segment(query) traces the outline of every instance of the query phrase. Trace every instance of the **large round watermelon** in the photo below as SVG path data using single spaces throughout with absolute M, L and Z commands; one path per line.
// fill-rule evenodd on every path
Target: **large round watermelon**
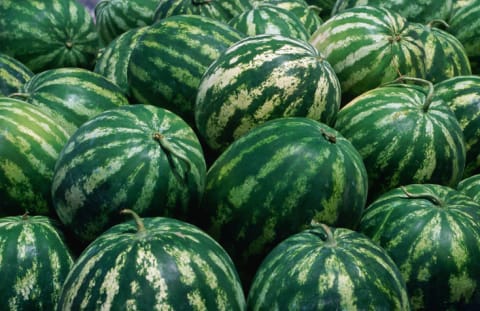
M 63 286 L 57 309 L 61 311 L 102 309 L 103 310 L 217 310 L 245 311 L 245 299 L 235 267 L 224 249 L 209 236 L 193 225 L 170 218 L 155 217 L 141 219 L 137 218 L 136 222 L 130 221 L 114 226 L 91 243 L 74 264 Z
M 92 18 L 88 11 L 79 1 L 63 0 L 2 0 L 0 4 L 0 52 L 11 56 L 23 63 L 34 72 L 38 73 L 47 69 L 63 67 L 79 67 L 92 68 L 98 48 L 98 35 Z
M 197 224 L 218 240 L 229 253 L 236 264 L 246 288 L 263 257 L 278 243 L 290 235 L 303 229 L 313 221 L 354 229 L 358 224 L 366 202 L 367 186 L 367 177 L 365 168 L 360 156 L 350 142 L 329 126 L 307 118 L 276 118 L 258 126 L 231 144 L 216 160 L 208 171 L 205 191 L 201 206 L 196 213 L 191 213 L 191 222 Z
M 195 120 L 198 131 L 213 150 L 223 150 L 234 141 L 253 128 L 269 120 L 281 117 L 307 117 L 331 125 L 335 120 L 341 101 L 341 93 L 339 81 L 332 67 L 314 47 L 304 41 L 279 35 L 260 35 L 246 38 L 234 44 L 220 55 L 208 68 L 200 81 L 195 104 Z
M 58 301 L 61 289 L 74 261 L 57 223 L 47 216 L 30 216 L 26 214 L 22 216 L 0 217 L 0 273 L 1 277 L 0 288 L 0 299 L 2 303 L 1 310 L 42 310 L 49 311 L 54 310 Z
M 399 268 L 405 280 L 412 308 L 416 310 L 477 310 L 480 306 L 480 266 L 478 260 L 480 256 L 480 205 L 466 195 L 446 186 L 431 184 L 412 184 L 402 187 L 393 189 L 368 206 L 361 220 L 360 231 L 368 236 L 376 243 L 383 247 Z
M 247 305 L 249 310 L 283 309 L 288 310 L 411 310 L 404 281 L 397 266 L 383 249 L 374 243 L 366 236 L 350 229 L 329 227 L 322 224 L 318 225 L 289 237 L 283 241 L 270 252 L 257 271 L 251 288 L 248 295 Z
M 194 132 L 181 118 L 169 111 L 155 106 L 138 104 L 120 107 L 106 111 L 91 119 L 78 128 L 65 145 L 55 166 L 52 188 L 52 195 L 55 209 L 61 221 L 82 241 L 91 241 L 112 225 L 120 221 L 118 213 L 121 209 L 129 208 L 144 216 L 161 216 L 184 217 L 197 207 L 204 189 L 206 165 L 200 144 Z
M 14 58 L 0 52 L 0 96 L 9 96 L 10 94 L 18 92 L 25 82 L 26 82 L 34 75 L 33 72 L 22 63 Z

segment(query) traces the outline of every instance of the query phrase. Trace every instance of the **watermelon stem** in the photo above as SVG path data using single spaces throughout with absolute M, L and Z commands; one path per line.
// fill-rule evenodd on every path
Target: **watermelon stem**
M 328 133 L 322 129 L 321 130 L 322 134 L 325 139 L 331 143 L 335 144 L 336 142 L 336 136 L 334 134 Z
M 173 147 L 168 141 L 165 136 L 160 133 L 157 132 L 153 134 L 153 139 L 159 143 L 162 149 L 163 149 L 170 154 L 171 154 L 184 161 L 187 166 L 187 170 L 191 170 L 191 165 L 189 160 L 185 155 L 180 153 L 173 148 Z M 183 180 L 178 174 L 174 174 L 179 180 L 183 182 Z
M 323 242 L 324 241 L 326 245 L 331 246 L 336 246 L 336 241 L 333 235 L 331 228 L 327 225 L 323 223 L 312 222 L 312 226 L 317 227 L 315 226 L 320 226 L 323 230 L 326 235 L 319 235 Z
M 401 188 L 402 190 L 409 199 L 425 199 L 433 203 L 434 205 L 439 206 L 443 206 L 444 204 L 444 202 L 434 195 L 429 193 L 413 194 L 407 191 L 405 187 L 402 186 Z
M 8 95 L 9 98 L 13 98 L 15 99 L 17 97 L 22 100 L 24 100 L 28 99 L 29 95 L 28 93 L 14 92 L 16 93 L 12 93 Z
M 434 90 L 434 86 L 432 82 L 424 79 L 413 77 L 405 76 L 401 76 L 396 79 L 390 82 L 386 83 L 386 85 L 396 83 L 402 82 L 405 83 L 405 81 L 409 81 L 413 82 L 426 84 L 428 87 L 428 92 L 424 103 L 422 107 L 422 109 L 424 113 L 428 112 L 430 106 L 432 102 Z
M 130 209 L 124 209 L 120 211 L 120 214 L 126 215 L 127 214 L 131 214 L 129 215 L 133 216 L 135 222 L 137 226 L 137 229 L 138 233 L 145 232 L 146 230 L 143 222 L 141 218 L 137 213 Z
M 450 26 L 447 22 L 441 19 L 435 19 L 431 21 L 427 24 L 428 29 L 433 27 L 440 28 L 435 25 L 439 25 L 442 26 L 446 29 L 450 27 Z

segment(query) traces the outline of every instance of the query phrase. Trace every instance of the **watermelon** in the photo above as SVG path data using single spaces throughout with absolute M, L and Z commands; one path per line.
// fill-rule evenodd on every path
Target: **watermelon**
M 99 74 L 80 68 L 58 68 L 56 69 L 50 69 L 35 75 L 26 83 L 22 87 L 19 92 L 10 97 L 21 99 L 33 105 L 38 107 L 44 112 L 48 114 L 71 135 L 81 125 L 89 119 L 105 110 L 129 104 L 128 100 L 117 86 Z
M 458 120 L 463 132 L 466 148 L 466 163 L 463 178 L 480 173 L 480 135 L 479 131 L 480 125 L 480 77 L 476 75 L 468 75 L 454 77 L 441 82 L 435 85 L 435 98 L 439 98 L 446 102 L 452 110 Z
M 308 5 L 308 3 L 304 0 L 264 0 L 264 3 L 270 4 L 286 10 L 292 13 L 297 16 L 303 24 L 307 30 L 309 34 L 314 33 L 317 29 L 323 22 L 316 9 Z
M 458 1 L 459 3 L 455 10 L 454 9 L 450 17 L 447 21 L 449 25 L 447 31 L 456 37 L 463 45 L 470 60 L 473 74 L 480 74 L 480 42 L 478 38 L 480 34 L 480 0 L 471 0 L 467 1 Z
M 92 242 L 75 263 L 67 277 L 61 292 L 57 310 L 119 310 L 124 309 L 135 310 L 245 310 L 245 300 L 237 273 L 230 258 L 223 248 L 210 237 L 193 225 L 172 218 L 156 217 L 139 219 L 137 215 L 136 222 L 130 221 L 115 225 Z
M 440 98 L 435 97 L 434 87 L 429 81 L 413 79 L 419 84 L 408 84 L 411 79 L 405 78 L 404 83 L 386 85 L 367 92 L 357 97 L 342 108 L 338 113 L 335 128 L 352 143 L 362 156 L 368 173 L 369 181 L 369 202 L 373 201 L 378 195 L 398 186 L 413 183 L 435 183 L 453 187 L 459 182 L 463 174 L 466 158 L 466 149 L 461 126 L 446 102 Z M 429 85 L 426 89 L 423 84 Z
M 79 1 L 61 0 L 2 0 L 0 8 L 0 51 L 15 58 L 24 64 L 35 73 L 54 68 L 65 67 L 77 67 L 92 68 L 94 60 L 99 46 L 98 41 L 98 36 L 92 17 L 84 6 Z
M 132 96 L 136 102 L 158 106 L 170 110 L 184 119 L 189 124 L 194 128 L 194 108 L 196 92 L 203 73 L 214 60 L 219 57 L 220 53 L 233 44 L 243 38 L 243 35 L 225 23 L 199 15 L 178 15 L 165 18 L 149 27 L 141 35 L 130 55 L 127 77 Z
M 148 30 L 148 26 L 144 26 L 126 31 L 111 41 L 101 52 L 98 56 L 93 71 L 103 76 L 119 87 L 123 94 L 133 103 L 134 101 L 131 96 L 131 92 L 128 80 L 128 66 L 132 52 L 144 33 Z
M 248 295 L 247 305 L 249 310 L 283 309 L 288 310 L 410 310 L 405 283 L 399 269 L 385 251 L 364 235 L 350 229 L 329 227 L 323 224 L 317 224 L 311 228 L 291 236 L 284 240 L 269 253 L 257 271 L 251 288 Z
M 234 142 L 217 158 L 207 172 L 206 186 L 200 208 L 191 213 L 190 221 L 204 230 L 217 240 L 228 252 L 236 264 L 245 287 L 247 288 L 260 262 L 275 245 L 292 234 L 299 232 L 313 220 L 331 225 L 349 228 L 355 228 L 358 224 L 365 205 L 367 192 L 367 177 L 364 165 L 359 154 L 352 144 L 331 127 L 309 118 L 293 117 L 285 117 L 268 121 L 256 127 Z
M 464 194 L 449 187 L 435 184 L 412 184 L 396 188 L 384 194 L 368 207 L 362 217 L 359 230 L 385 249 L 399 268 L 405 280 L 412 309 L 417 310 L 477 310 L 480 306 L 480 266 L 477 261 L 480 256 L 480 205 Z
M 343 11 L 354 7 L 367 5 L 372 6 L 378 6 L 383 7 L 391 11 L 396 12 L 403 16 L 410 21 L 426 24 L 434 20 L 446 20 L 450 15 L 453 5 L 456 0 L 444 0 L 440 1 L 436 0 L 424 0 L 420 1 L 398 0 L 392 1 L 374 0 L 337 0 L 332 10 L 332 16 Z
M 251 8 L 232 18 L 228 23 L 231 26 L 247 36 L 253 36 L 263 34 L 277 34 L 301 40 L 308 41 L 310 33 L 297 15 L 292 12 L 277 5 L 266 2 L 256 2 Z
M 337 0 L 306 0 L 306 1 L 311 8 L 317 11 L 319 16 L 324 20 L 325 20 L 329 19 L 332 15 L 332 11 L 335 5 L 336 1 Z
M 416 28 L 411 26 L 401 15 L 381 7 L 359 6 L 341 12 L 324 22 L 310 38 L 310 43 L 323 53 L 326 59 L 333 67 L 341 83 L 343 100 L 346 103 L 359 95 L 394 79 L 401 75 L 423 78 L 425 77 L 425 48 L 423 43 L 425 39 L 421 37 Z
M 89 242 L 95 239 L 99 234 L 120 221 L 118 213 L 121 209 L 130 208 L 143 216 L 161 216 L 183 217 L 198 205 L 204 189 L 206 165 L 200 144 L 194 132 L 180 117 L 169 111 L 155 106 L 138 104 L 120 107 L 108 110 L 94 117 L 79 127 L 69 139 L 62 150 L 55 167 L 52 186 L 52 195 L 55 210 L 63 224 L 80 240 Z
M 224 22 L 228 22 L 232 18 L 246 10 L 251 6 L 250 0 L 227 0 L 229 1 L 221 0 L 160 0 L 154 14 L 154 20 L 158 21 L 164 18 L 177 15 L 196 15 L 203 16 Z
M 23 101 L 0 96 L 0 212 L 0 216 L 14 216 L 23 214 L 27 211 L 36 215 L 47 215 L 54 216 L 54 212 L 51 197 L 51 187 L 55 164 L 60 153 L 69 136 L 67 132 L 52 118 L 35 107 Z
M 105 46 L 109 44 L 114 39 L 128 30 L 149 25 L 154 22 L 153 18 L 155 10 L 159 2 L 158 0 L 131 0 L 127 1 L 109 0 L 101 0 L 96 4 L 94 12 L 96 20 L 96 25 L 101 44 Z
M 480 204 L 480 174 L 475 174 L 461 180 L 457 186 L 456 189 L 460 192 L 465 194 L 472 198 L 476 203 Z
M 2 278 L 0 285 L 0 299 L 3 303 L 2 310 L 43 310 L 47 311 L 54 310 L 64 281 L 73 265 L 74 259 L 67 246 L 57 222 L 46 216 L 30 216 L 26 214 L 21 216 L 0 217 L 0 274 Z
M 426 25 L 412 22 L 411 27 L 418 27 L 419 36 L 424 38 L 425 54 L 425 68 L 426 72 L 425 79 L 433 83 L 437 83 L 456 76 L 465 75 L 471 75 L 471 68 L 469 59 L 464 47 L 458 39 L 451 34 L 438 27 L 442 27 L 446 24 L 437 20 Z
M 0 96 L 7 96 L 13 93 L 18 92 L 21 86 L 26 82 L 34 75 L 29 68 L 19 61 L 5 54 L 0 53 Z
M 211 149 L 221 151 L 237 139 L 256 126 L 266 121 L 280 117 L 307 117 L 328 124 L 333 124 L 341 103 L 341 94 L 340 85 L 334 70 L 316 49 L 304 41 L 279 35 L 258 35 L 241 40 L 223 52 L 209 67 L 202 77 L 198 88 L 195 106 L 195 120 L 198 131 Z

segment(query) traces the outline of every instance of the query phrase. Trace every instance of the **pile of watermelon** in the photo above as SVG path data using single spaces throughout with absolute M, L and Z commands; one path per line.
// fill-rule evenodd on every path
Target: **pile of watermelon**
M 8 310 L 480 310 L 480 40 L 480 0 L 409 1 L 334 0 L 104 0 L 85 3 L 75 0 L 2 0 L 0 6 L 0 300 Z

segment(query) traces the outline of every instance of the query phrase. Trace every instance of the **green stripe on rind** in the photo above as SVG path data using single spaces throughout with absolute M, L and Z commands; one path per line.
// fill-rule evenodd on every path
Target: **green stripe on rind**
M 327 240 L 327 234 L 324 229 L 319 227 L 303 231 L 286 239 L 274 249 L 262 263 L 257 272 L 247 300 L 249 310 L 281 309 L 294 310 L 410 310 L 405 284 L 398 268 L 385 251 L 365 236 L 354 231 L 342 228 L 330 228 L 334 242 Z
M 425 55 L 423 42 L 414 28 L 410 27 L 408 22 L 400 15 L 381 8 L 363 6 L 344 11 L 324 22 L 310 38 L 310 43 L 322 53 L 333 67 L 341 83 L 344 100 L 348 100 L 382 84 L 394 80 L 400 74 L 415 77 L 425 78 Z
M 337 14 L 347 9 L 363 5 L 380 6 L 392 11 L 396 12 L 403 16 L 408 20 L 414 22 L 418 22 L 423 24 L 427 24 L 433 20 L 447 20 L 451 13 L 453 7 L 453 3 L 459 1 L 447 0 L 440 1 L 434 0 L 413 1 L 405 0 L 388 1 L 376 0 L 338 0 L 332 10 L 332 14 Z
M 62 67 L 82 67 L 91 68 L 98 48 L 98 37 L 92 17 L 83 5 L 77 1 L 57 0 L 40 1 L 36 0 L 30 1 L 18 1 L 4 0 L 0 5 L 0 43 L 1 41 L 0 51 L 17 59 L 23 63 L 34 72 L 38 72 L 48 69 Z
M 70 138 L 63 149 L 56 164 L 52 188 L 54 207 L 61 221 L 67 226 L 82 240 L 91 241 L 107 228 L 118 222 L 118 211 L 124 208 L 133 209 L 142 216 L 161 215 L 183 218 L 198 205 L 205 184 L 206 166 L 201 147 L 192 129 L 181 118 L 166 110 L 148 105 L 131 105 L 112 109 L 100 114 L 83 124 Z M 153 137 L 156 133 L 163 135 L 162 144 Z
M 131 95 L 130 87 L 128 81 L 128 66 L 132 52 L 135 48 L 144 33 L 148 30 L 148 26 L 130 30 L 122 34 L 109 43 L 107 47 L 105 47 L 100 55 L 99 55 L 95 64 L 94 72 L 95 72 L 105 77 L 119 87 L 125 95 L 130 97 Z
M 413 183 L 436 183 L 444 185 L 455 186 L 462 177 L 465 165 L 466 154 L 462 130 L 455 116 L 444 101 L 432 101 L 427 113 L 422 111 L 426 98 L 425 91 L 413 85 L 393 85 L 378 88 L 365 93 L 352 101 L 341 109 L 338 114 L 335 128 L 351 141 L 361 155 L 367 169 L 369 178 L 369 202 L 382 193 L 398 186 Z
M 260 35 L 247 38 L 236 43 L 219 56 L 209 67 L 202 77 L 197 94 L 195 108 L 195 119 L 197 128 L 212 150 L 224 150 L 227 146 L 253 128 L 269 120 L 280 117 L 307 117 L 328 124 L 332 124 L 340 107 L 341 97 L 340 85 L 336 75 L 329 63 L 307 42 L 278 35 Z
M 43 111 L 48 114 L 71 135 L 77 128 L 89 119 L 105 110 L 129 104 L 128 100 L 117 86 L 99 74 L 80 68 L 63 68 L 47 70 L 32 77 L 22 88 L 19 95 L 15 96 L 26 101 L 31 104 L 36 106 Z
M 259 263 L 273 246 L 288 236 L 301 230 L 313 220 L 349 228 L 356 227 L 365 203 L 367 188 L 367 178 L 365 168 L 358 153 L 348 141 L 328 126 L 307 118 L 282 118 L 267 122 L 255 128 L 237 140 L 222 153 L 208 170 L 206 188 L 199 212 L 192 215 L 191 221 L 207 231 L 225 247 L 236 263 L 247 285 Z M 336 135 L 336 142 L 329 141 L 328 134 Z
M 385 249 L 400 269 L 406 282 L 411 304 L 413 309 L 434 310 L 464 310 L 473 309 L 480 304 L 480 290 L 478 282 L 480 278 L 480 266 L 478 260 L 480 253 L 479 241 L 480 237 L 480 206 L 466 195 L 447 187 L 431 184 L 405 186 L 405 190 L 397 188 L 385 194 L 367 208 L 362 218 L 360 231 L 368 236 Z M 426 197 L 433 195 L 444 204 L 438 205 Z M 423 198 L 413 198 L 419 195 Z
M 166 18 L 148 28 L 132 52 L 128 70 L 128 80 L 133 96 L 139 103 L 155 105 L 171 110 L 186 120 L 188 124 L 194 125 L 194 108 L 196 92 L 202 76 L 209 65 L 228 47 L 243 38 L 241 34 L 224 23 L 206 17 L 195 15 L 180 15 Z
M 262 2 L 254 5 L 251 9 L 247 10 L 233 18 L 228 23 L 229 25 L 248 36 L 252 36 L 264 34 L 276 34 L 298 39 L 308 41 L 310 34 L 300 19 L 294 14 L 285 9 L 275 5 Z
M 139 310 L 245 310 L 245 300 L 237 273 L 231 260 L 222 247 L 202 231 L 195 227 L 177 220 L 157 217 L 143 219 L 146 231 L 137 233 L 137 228 L 133 222 L 122 223 L 105 232 L 88 247 L 74 265 L 63 287 L 57 310 L 95 309 L 100 304 L 108 310 L 126 309 Z
M 20 216 L 0 218 L 0 273 L 2 277 L 0 284 L 0 298 L 2 302 L 2 309 L 9 310 L 54 310 L 57 303 L 62 285 L 73 264 L 73 259 L 56 223 L 47 217 L 41 216 L 28 216 L 24 218 Z
M 448 22 L 449 26 L 446 30 L 455 36 L 463 45 L 470 60 L 473 74 L 480 74 L 480 40 L 478 40 L 480 33 L 480 0 L 471 0 L 453 12 Z
M 1 199 L 0 206 L 0 216 L 24 214 L 27 210 L 32 213 L 45 215 L 54 213 L 50 193 L 54 167 L 60 152 L 68 137 L 68 133 L 49 116 L 25 102 L 4 97 L 0 101 L 0 122 L 1 126 L 0 135 L 0 195 Z
M 114 39 L 128 30 L 149 25 L 153 23 L 153 18 L 154 12 L 159 2 L 158 0 L 125 1 L 119 1 L 103 0 L 98 2 L 95 8 L 96 25 L 102 45 L 107 45 Z
M 317 11 L 313 8 L 309 6 L 305 0 L 267 0 L 263 2 L 271 5 L 277 6 L 286 10 L 292 13 L 298 17 L 310 34 L 314 33 L 318 27 L 322 24 L 322 20 L 319 16 Z
M 0 96 L 7 96 L 13 93 L 18 92 L 21 87 L 26 82 L 34 75 L 24 64 L 13 58 L 5 54 L 0 53 Z
M 471 66 L 465 49 L 458 39 L 449 33 L 433 26 L 426 27 L 429 34 L 426 40 L 425 46 L 426 60 L 426 80 L 437 83 L 452 77 L 464 75 L 471 75 Z
M 202 16 L 223 22 L 230 20 L 233 16 L 222 7 L 222 2 L 234 2 L 236 1 L 199 0 L 195 1 L 189 0 L 163 0 L 158 2 L 158 5 L 155 10 L 153 20 L 158 21 L 172 16 L 183 15 L 193 15 Z
M 441 100 L 449 105 L 458 120 L 463 131 L 466 148 L 466 165 L 463 177 L 467 177 L 480 172 L 480 108 L 478 104 L 480 101 L 480 77 L 472 74 L 467 76 L 460 76 L 451 78 L 435 85 L 435 96 L 436 100 Z
M 480 174 L 476 174 L 468 177 L 460 181 L 456 188 L 459 191 L 467 195 L 473 199 L 473 200 L 479 204 L 480 204 Z

